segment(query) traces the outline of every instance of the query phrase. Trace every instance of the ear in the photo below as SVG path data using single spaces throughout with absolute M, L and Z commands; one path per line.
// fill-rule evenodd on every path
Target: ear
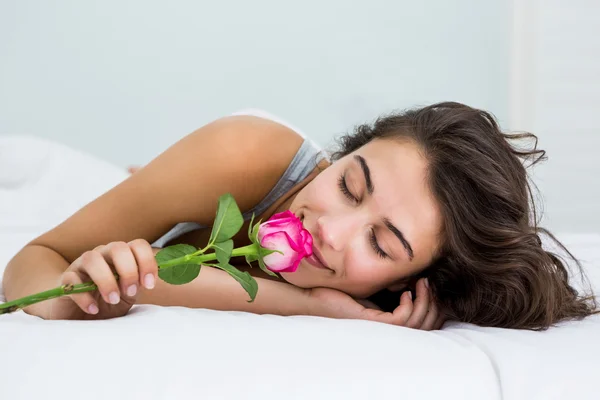
M 398 292 L 406 288 L 407 287 L 407 283 L 406 282 L 398 281 L 387 287 L 388 290 L 392 292 Z

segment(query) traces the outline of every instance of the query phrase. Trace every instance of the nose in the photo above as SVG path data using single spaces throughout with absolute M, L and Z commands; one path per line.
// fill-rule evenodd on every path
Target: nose
M 358 222 L 357 219 L 350 216 L 322 216 L 317 219 L 317 230 L 318 236 L 321 242 L 328 245 L 336 251 L 341 251 L 347 243 L 349 243 L 351 237 L 356 230 Z

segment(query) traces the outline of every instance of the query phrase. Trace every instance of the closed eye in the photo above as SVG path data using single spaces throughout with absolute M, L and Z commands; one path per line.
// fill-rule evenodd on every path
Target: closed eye
M 345 196 L 347 198 L 354 203 L 359 203 L 359 199 L 356 198 L 350 191 L 348 187 L 346 181 L 345 176 L 343 173 L 338 179 L 338 185 L 341 191 Z M 371 246 L 375 252 L 378 256 L 384 259 L 389 257 L 381 248 L 378 244 L 376 235 L 373 229 L 372 229 L 370 234 L 369 239 Z
M 375 251 L 379 257 L 384 258 L 382 259 L 388 258 L 388 255 L 382 250 L 378 244 L 374 229 L 371 230 L 370 241 L 372 246 Z
M 343 173 L 338 179 L 338 185 L 342 193 L 350 200 L 356 203 L 360 202 L 359 201 L 350 191 L 348 187 L 346 181 L 345 176 Z

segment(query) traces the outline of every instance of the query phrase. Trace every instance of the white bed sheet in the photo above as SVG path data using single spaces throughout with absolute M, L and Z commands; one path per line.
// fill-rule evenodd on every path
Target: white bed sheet
M 449 321 L 441 331 L 426 332 L 371 322 L 298 316 L 292 317 L 145 305 L 134 307 L 126 317 L 104 321 L 44 321 L 21 312 L 0 317 L 0 399 L 57 398 L 79 394 L 87 398 L 208 399 L 325 399 L 333 398 L 356 399 L 387 397 L 422 399 L 598 399 L 600 394 L 597 378 L 600 368 L 600 317 L 594 316 L 580 322 L 568 322 L 542 333 L 479 327 Z M 4 136 L 0 141 L 0 274 L 10 258 L 28 241 L 61 221 L 83 205 L 126 178 L 126 172 L 105 162 L 63 145 L 28 136 Z M 600 234 L 564 234 L 558 235 L 583 262 L 598 294 L 600 286 Z M 76 182 L 77 191 L 70 190 Z

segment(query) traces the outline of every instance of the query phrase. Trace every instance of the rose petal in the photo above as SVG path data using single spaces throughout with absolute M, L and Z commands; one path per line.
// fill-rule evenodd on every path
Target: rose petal
M 300 264 L 301 258 L 298 258 L 291 266 L 285 269 L 280 270 L 275 272 L 295 272 Z
M 273 215 L 269 220 L 283 219 L 292 218 L 296 218 L 295 214 L 290 211 L 291 210 L 286 210 L 286 211 L 279 213 Z
M 268 249 L 281 251 L 284 254 L 276 253 L 272 253 L 264 257 L 263 260 L 266 266 L 270 269 L 277 272 L 288 268 L 293 265 L 298 257 L 298 252 L 293 249 L 288 235 L 284 232 L 277 232 L 265 236 L 260 245 Z
M 302 241 L 300 234 L 300 232 L 303 228 L 301 221 L 297 217 L 277 220 L 274 221 L 270 220 L 260 225 L 258 235 L 258 239 L 260 242 L 265 235 L 274 232 L 279 231 L 283 231 L 287 232 L 294 242 L 298 244 Z
M 273 250 L 278 250 L 284 253 L 273 253 L 267 256 L 263 259 L 268 269 L 277 272 L 292 272 L 296 270 L 302 258 L 312 255 L 313 251 L 312 249 L 313 239 L 309 232 L 304 228 L 301 220 L 290 211 L 286 211 L 274 215 L 267 221 L 259 226 L 258 239 L 262 247 Z
M 269 231 L 267 232 L 280 231 L 284 229 L 282 228 L 284 228 L 290 224 L 290 220 L 279 220 L 277 221 L 268 221 L 260 225 L 259 229 L 259 233 Z
M 304 229 L 301 231 L 303 241 L 304 249 L 306 256 L 311 256 L 313 253 L 313 239 L 311 233 Z

